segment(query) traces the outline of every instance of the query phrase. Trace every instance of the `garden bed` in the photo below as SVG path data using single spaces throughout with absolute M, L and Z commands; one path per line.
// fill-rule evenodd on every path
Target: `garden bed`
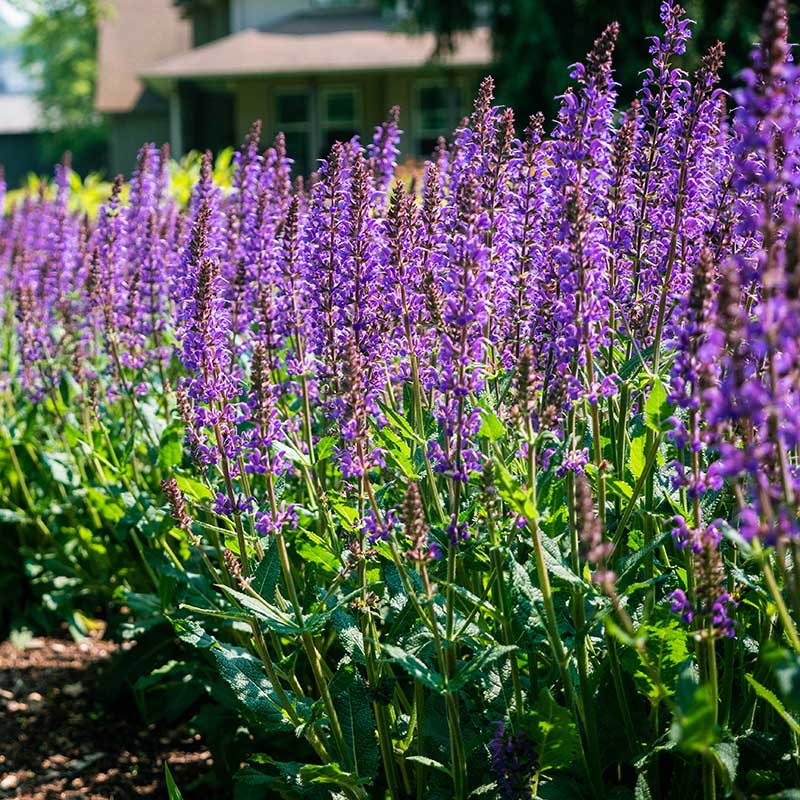
M 93 635 L 79 643 L 59 638 L 33 638 L 21 650 L 8 641 L 0 645 L 0 796 L 39 800 L 81 798 L 88 800 L 110 800 L 118 798 L 165 798 L 164 765 L 166 761 L 180 786 L 187 787 L 210 768 L 211 755 L 202 742 L 185 731 L 143 725 L 133 706 L 120 710 L 100 705 L 96 698 L 102 671 L 119 646 Z M 185 790 L 184 797 L 192 797 L 191 791 Z

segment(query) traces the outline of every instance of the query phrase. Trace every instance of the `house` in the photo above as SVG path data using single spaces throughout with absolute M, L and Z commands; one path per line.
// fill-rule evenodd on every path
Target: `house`
M 172 0 L 113 0 L 118 13 L 101 25 L 99 73 L 102 79 L 109 58 L 117 68 L 117 78 L 110 74 L 101 82 L 97 108 L 111 113 L 114 168 L 129 168 L 135 151 L 134 142 L 168 137 L 174 153 L 207 148 L 216 150 L 242 140 L 253 119 L 262 119 L 267 137 L 284 131 L 289 152 L 302 171 L 308 171 L 335 141 L 359 133 L 366 139 L 392 105 L 400 105 L 405 156 L 428 156 L 440 135 L 447 135 L 468 111 L 481 77 L 490 69 L 491 49 L 487 30 L 480 28 L 456 40 L 452 50 L 438 56 L 434 34 L 407 32 L 400 8 L 390 13 L 376 0 Z M 117 52 L 125 40 L 145 45 L 137 52 Z M 111 85 L 125 71 L 124 90 Z M 147 21 L 138 19 L 145 4 L 152 13 Z M 152 127 L 141 124 L 149 113 Z
M 171 0 L 113 0 L 105 5 L 106 10 L 100 20 L 98 30 L 98 68 L 95 107 L 106 116 L 109 127 L 109 163 L 113 174 L 130 172 L 141 144 L 149 141 L 164 142 L 170 139 L 170 108 L 168 100 L 151 89 L 139 79 L 140 72 L 160 60 L 190 49 L 192 44 L 191 25 L 183 19 Z

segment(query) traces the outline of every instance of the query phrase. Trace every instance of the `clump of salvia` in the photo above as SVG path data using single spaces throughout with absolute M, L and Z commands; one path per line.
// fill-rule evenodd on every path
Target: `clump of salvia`
M 791 703 L 784 709 L 758 652 L 771 637 L 786 682 L 800 618 L 800 70 L 791 51 L 786 0 L 769 1 L 751 63 L 732 95 L 719 86 L 725 48 L 715 42 L 691 75 L 682 69 L 692 24 L 678 4 L 664 0 L 641 86 L 632 105 L 619 109 L 613 59 L 621 28 L 611 23 L 576 65 L 551 127 L 537 114 L 523 126 L 495 101 L 493 80 L 482 81 L 471 113 L 410 182 L 396 174 L 402 119 L 396 107 L 365 145 L 358 137 L 335 143 L 310 179 L 297 178 L 283 135 L 262 150 L 260 124 L 253 125 L 230 170 L 230 186 L 217 183 L 211 153 L 202 154 L 189 202 L 176 200 L 167 151 L 145 144 L 127 188 L 119 177 L 94 218 L 76 212 L 68 162 L 58 166 L 52 190 L 11 198 L 0 226 L 1 463 L 9 469 L 0 494 L 4 513 L 59 552 L 84 552 L 59 540 L 87 526 L 142 567 L 115 570 L 115 599 L 149 593 L 184 642 L 203 651 L 203 682 L 216 702 L 229 702 L 255 736 L 275 736 L 276 750 L 253 760 L 242 779 L 282 796 L 392 797 L 545 796 L 656 796 L 669 779 L 708 798 L 776 791 L 792 770 L 782 756 L 769 776 L 747 754 L 777 741 L 790 753 Z M 39 425 L 44 432 L 33 448 L 25 437 Z

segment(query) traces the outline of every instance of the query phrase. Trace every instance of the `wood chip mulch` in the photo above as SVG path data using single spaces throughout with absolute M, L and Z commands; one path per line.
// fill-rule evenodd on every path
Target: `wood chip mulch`
M 91 636 L 79 643 L 66 639 L 35 638 L 21 651 L 8 642 L 0 643 L 0 798 L 24 798 L 28 800 L 114 800 L 167 797 L 163 764 L 165 759 L 186 800 L 193 796 L 186 788 L 211 769 L 211 756 L 198 737 L 189 737 L 185 731 L 161 730 L 143 724 L 130 707 L 118 715 L 95 700 L 98 674 L 118 645 Z M 213 796 L 207 786 L 194 795 Z

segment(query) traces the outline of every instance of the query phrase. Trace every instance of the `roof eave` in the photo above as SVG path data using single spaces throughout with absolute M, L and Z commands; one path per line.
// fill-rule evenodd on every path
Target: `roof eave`
M 429 62 L 408 65 L 363 67 L 359 66 L 318 69 L 299 69 L 295 68 L 275 71 L 239 71 L 212 73 L 190 73 L 174 74 L 142 73 L 139 78 L 156 91 L 172 91 L 178 81 L 202 81 L 225 82 L 253 79 L 284 78 L 288 77 L 309 78 L 321 76 L 360 75 L 369 75 L 393 73 L 411 73 L 421 71 L 450 71 L 464 69 L 484 69 L 492 66 L 492 62 L 487 60 L 477 60 L 453 63 Z

